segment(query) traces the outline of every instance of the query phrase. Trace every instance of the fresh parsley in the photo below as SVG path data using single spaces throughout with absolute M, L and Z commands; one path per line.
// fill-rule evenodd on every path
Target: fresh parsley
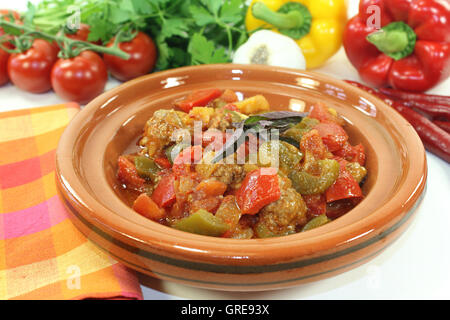
M 80 22 L 90 25 L 89 41 L 99 41 L 106 43 L 120 31 L 142 30 L 150 35 L 154 40 L 158 48 L 158 56 L 157 69 L 161 70 L 189 65 L 231 62 L 234 50 L 247 40 L 248 36 L 244 25 L 245 13 L 247 9 L 246 0 L 93 0 L 44 0 L 35 5 L 29 2 L 28 9 L 24 14 L 26 24 L 31 24 L 43 31 L 55 34 L 64 28 L 68 19 L 73 19 L 75 14 L 79 13 Z

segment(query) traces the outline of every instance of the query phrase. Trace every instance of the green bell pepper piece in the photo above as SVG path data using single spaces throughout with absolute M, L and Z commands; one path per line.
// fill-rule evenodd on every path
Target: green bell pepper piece
M 143 156 L 138 156 L 134 158 L 134 163 L 137 171 L 140 176 L 152 180 L 150 181 L 155 181 L 156 178 L 159 171 L 160 170 L 155 162 L 151 159 L 147 157 Z
M 204 209 L 200 209 L 189 216 L 182 219 L 176 222 L 173 226 L 174 228 L 179 230 L 202 235 L 213 236 L 220 236 L 224 233 L 229 229 L 229 225 L 224 222 L 223 220 Z
M 339 175 L 339 171 L 340 167 L 339 163 L 335 160 L 329 159 L 323 160 L 318 160 L 318 163 L 321 170 L 320 176 L 316 176 L 311 174 L 304 171 L 294 170 L 291 171 L 288 177 L 292 180 L 292 185 L 296 191 L 303 195 L 319 194 L 324 192 L 335 182 Z
M 285 131 L 282 135 L 283 136 L 293 139 L 298 142 L 300 143 L 302 136 L 308 132 L 313 129 L 314 126 L 320 123 L 320 121 L 316 119 L 308 117 L 304 117 L 302 121 Z
M 321 226 L 331 221 L 325 214 L 324 214 L 317 216 L 312 219 L 302 228 L 302 232 L 305 231 L 307 231 Z

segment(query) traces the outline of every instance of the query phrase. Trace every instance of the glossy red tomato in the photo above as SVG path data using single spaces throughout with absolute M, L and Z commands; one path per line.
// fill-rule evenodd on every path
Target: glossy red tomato
M 57 58 L 54 48 L 49 42 L 41 39 L 35 39 L 31 48 L 24 52 L 11 54 L 8 61 L 8 74 L 11 81 L 14 85 L 23 90 L 34 93 L 42 93 L 50 90 L 52 86 L 51 85 L 50 76 L 53 64 L 54 64 Z
M 76 57 L 68 59 L 59 59 L 55 64 L 51 73 L 51 83 L 56 94 L 65 99 L 83 104 L 87 103 L 98 95 L 102 93 L 106 84 L 108 77 L 106 66 L 99 55 L 91 51 L 84 51 Z
M 123 51 L 130 54 L 130 58 L 126 60 L 120 58 L 112 55 L 104 54 L 104 60 L 109 70 L 114 77 L 122 81 L 126 81 L 147 74 L 154 68 L 157 58 L 157 50 L 153 41 L 149 36 L 142 32 L 138 32 L 137 36 L 132 40 L 128 42 L 123 42 L 119 44 L 119 48 Z M 114 40 L 113 38 L 107 46 L 109 47 L 113 46 Z
M 88 39 L 90 31 L 90 26 L 86 24 L 81 23 L 80 26 L 80 28 L 74 33 L 66 33 L 65 36 L 74 40 L 87 41 L 88 41 Z M 94 42 L 90 41 L 95 44 L 100 45 L 102 44 L 100 40 L 98 41 Z
M 74 40 L 87 41 L 89 35 L 90 29 L 89 25 L 84 24 L 80 24 L 80 28 L 74 33 L 65 33 L 65 36 Z

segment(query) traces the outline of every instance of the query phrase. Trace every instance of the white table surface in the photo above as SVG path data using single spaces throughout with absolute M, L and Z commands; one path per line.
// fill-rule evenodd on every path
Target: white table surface
M 287 289 L 251 293 L 235 292 L 225 292 L 194 288 L 145 276 L 140 276 L 144 299 L 300 299 L 450 299 L 450 205 L 449 201 L 450 191 L 450 164 L 427 152 L 428 168 L 428 185 L 425 196 L 415 215 L 411 224 L 404 234 L 378 256 L 365 264 L 343 274 L 319 281 Z M 0 111 L 5 111 L 49 105 L 64 102 L 52 92 L 41 94 L 32 94 L 21 91 L 10 84 L 0 87 Z M 358 74 L 348 61 L 342 48 L 324 67 L 316 70 L 339 78 L 360 81 Z M 0 0 L 0 7 L 21 10 L 26 8 L 26 0 Z M 450 95 L 450 78 L 430 91 L 430 93 Z M 357 13 L 358 0 L 349 0 L 349 17 Z M 111 79 L 108 83 L 106 89 L 116 87 L 120 82 Z

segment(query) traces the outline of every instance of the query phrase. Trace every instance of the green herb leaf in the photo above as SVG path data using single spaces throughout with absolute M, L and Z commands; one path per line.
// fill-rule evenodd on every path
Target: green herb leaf
M 173 36 L 179 36 L 183 38 L 188 38 L 189 36 L 189 27 L 182 18 L 170 18 L 166 20 L 165 20 L 160 31 L 163 38 L 169 38 Z
M 245 15 L 243 11 L 244 7 L 241 0 L 230 0 L 230 1 L 226 1 L 223 5 L 220 11 L 220 18 L 223 22 L 227 23 L 236 24 L 244 19 Z
M 193 5 L 189 7 L 189 10 L 196 25 L 200 26 L 204 26 L 215 22 L 215 17 L 207 10 L 203 7 L 195 6 Z
M 224 63 L 229 62 L 229 58 L 225 52 L 224 48 L 217 48 L 214 42 L 209 40 L 205 37 L 199 33 L 195 33 L 192 37 L 188 47 L 188 51 L 191 55 L 191 61 L 192 65 L 205 64 Z

